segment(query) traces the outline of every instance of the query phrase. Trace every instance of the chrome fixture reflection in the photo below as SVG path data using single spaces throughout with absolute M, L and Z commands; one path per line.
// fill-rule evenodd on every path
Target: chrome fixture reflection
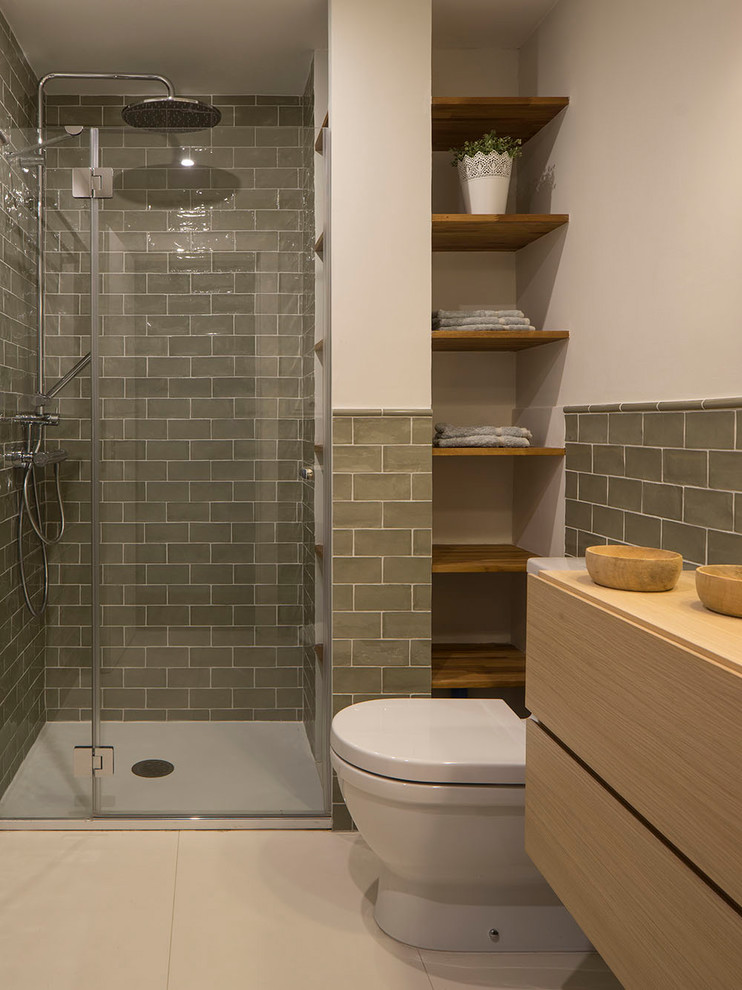
M 9 160 L 21 159 L 21 164 L 28 165 L 43 165 L 44 161 L 40 153 L 49 147 L 69 140 L 80 135 L 84 131 L 84 126 L 71 125 L 64 128 L 65 133 L 56 137 L 40 140 L 36 143 L 17 150 L 6 153 Z

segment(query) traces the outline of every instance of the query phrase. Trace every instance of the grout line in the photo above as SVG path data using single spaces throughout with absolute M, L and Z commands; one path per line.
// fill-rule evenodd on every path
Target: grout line
M 182 832 L 178 831 L 177 835 L 174 876 L 170 932 L 168 950 L 168 960 L 166 982 L 164 990 L 169 990 L 170 984 L 170 975 L 171 967 L 175 916 L 176 900 L 179 864 L 180 844 Z

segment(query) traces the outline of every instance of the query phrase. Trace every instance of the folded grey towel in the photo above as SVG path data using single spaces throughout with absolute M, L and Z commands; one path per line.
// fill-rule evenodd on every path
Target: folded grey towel
M 433 318 L 445 319 L 448 318 L 473 317 L 479 316 L 490 317 L 522 317 L 526 314 L 517 309 L 505 309 L 497 310 L 481 309 L 479 310 L 459 310 L 455 311 L 447 310 L 441 310 L 433 311 Z
M 454 438 L 476 436 L 508 436 L 532 438 L 532 433 L 526 428 L 515 426 L 505 426 L 501 427 L 484 425 L 485 426 L 466 426 L 458 427 L 452 424 L 444 423 L 435 423 L 436 437 L 448 439 Z
M 525 323 L 518 326 L 509 326 L 504 323 L 480 323 L 475 326 L 470 325 L 461 327 L 433 327 L 433 333 L 480 333 L 503 333 L 507 330 L 513 331 L 518 330 L 534 330 L 535 328 Z
M 498 323 L 481 323 L 483 324 L 471 325 L 433 326 L 432 331 L 451 332 L 478 332 L 478 331 L 495 333 L 509 331 L 531 331 L 536 329 L 528 324 L 509 325 Z
M 526 437 L 483 435 L 470 435 L 461 437 L 447 438 L 434 438 L 433 447 L 530 447 L 530 442 Z
M 473 317 L 464 316 L 457 318 L 438 318 L 433 320 L 433 325 L 437 328 L 442 328 L 454 326 L 470 326 L 474 327 L 485 324 L 489 325 L 493 324 L 506 326 L 511 325 L 530 325 L 530 320 L 525 317 L 495 317 L 477 316 Z

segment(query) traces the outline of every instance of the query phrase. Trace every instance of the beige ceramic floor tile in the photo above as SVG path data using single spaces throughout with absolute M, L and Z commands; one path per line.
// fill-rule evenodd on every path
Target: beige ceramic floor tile
M 434 990 L 621 990 L 621 986 L 597 953 L 479 953 L 465 954 L 425 951 L 421 955 Z
M 16 990 L 165 990 L 172 911 L 178 832 L 6 832 L 0 834 L 0 987 Z
M 349 990 L 431 990 L 418 951 L 395 942 L 380 932 L 373 921 L 368 893 L 377 875 L 373 856 L 358 837 L 344 832 L 194 832 L 182 834 L 178 869 L 169 990 L 249 990 Z

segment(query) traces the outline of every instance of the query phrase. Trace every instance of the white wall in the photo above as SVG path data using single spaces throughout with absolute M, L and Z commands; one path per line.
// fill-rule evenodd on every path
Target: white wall
M 431 0 L 330 0 L 329 39 L 329 107 L 331 138 L 331 292 L 333 408 L 431 408 L 430 363 L 430 200 Z
M 555 347 L 534 349 L 520 357 L 517 388 L 519 416 L 555 444 L 563 439 L 563 404 L 717 397 L 742 394 L 742 180 L 742 57 L 742 4 L 737 0 L 623 0 L 619 3 L 561 0 L 520 52 L 520 95 L 570 96 L 568 111 L 530 142 L 520 166 L 519 208 L 525 211 L 570 213 L 570 226 L 517 253 L 518 304 L 545 329 L 570 329 L 571 341 L 555 355 Z M 536 502 L 524 503 L 516 487 L 515 536 L 525 547 L 559 553 L 562 543 L 561 492 L 553 477 Z
M 543 326 L 572 330 L 561 382 L 550 379 L 543 371 L 543 354 L 534 355 L 534 375 L 523 377 L 522 388 L 530 403 L 559 404 L 710 397 L 742 394 L 742 333 L 738 330 L 742 308 L 742 58 L 742 4 L 737 0 L 623 0 L 619 3 L 561 0 L 521 52 L 520 91 L 522 95 L 567 95 L 572 100 L 562 122 L 535 139 L 525 205 L 533 211 L 568 212 L 572 218 L 568 231 L 518 253 L 517 274 L 520 303 L 543 317 Z M 551 168 L 554 181 L 535 189 L 538 178 Z
M 433 95 L 441 97 L 486 96 L 510 96 L 516 94 L 513 86 L 517 85 L 519 58 L 517 50 L 496 48 L 456 49 L 436 48 L 433 53 L 432 77 Z

